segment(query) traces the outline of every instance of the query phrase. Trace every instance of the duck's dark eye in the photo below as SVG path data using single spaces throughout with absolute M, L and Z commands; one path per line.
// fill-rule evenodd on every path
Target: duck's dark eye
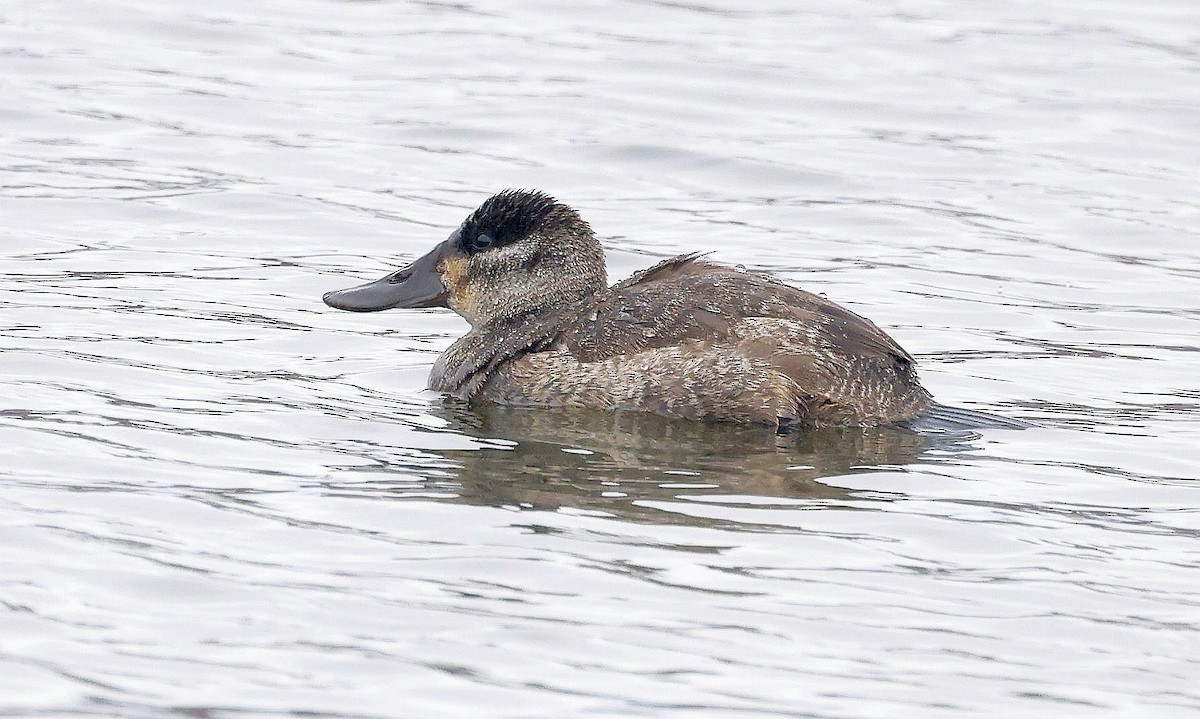
M 495 240 L 493 236 L 486 232 L 481 232 L 472 239 L 468 240 L 464 243 L 468 252 L 478 252 L 490 248 L 495 244 Z

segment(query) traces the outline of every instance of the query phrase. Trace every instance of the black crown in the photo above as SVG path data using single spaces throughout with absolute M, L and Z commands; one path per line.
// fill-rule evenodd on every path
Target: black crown
M 504 246 L 524 239 L 537 230 L 551 230 L 555 224 L 578 221 L 571 210 L 548 194 L 536 190 L 506 189 L 490 197 L 468 216 L 460 230 L 460 248 L 469 255 L 494 247 Z

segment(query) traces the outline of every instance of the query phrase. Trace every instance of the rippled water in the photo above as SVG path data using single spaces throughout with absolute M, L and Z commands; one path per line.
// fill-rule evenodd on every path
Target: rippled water
M 1196 2 L 687 3 L 117 2 L 14 0 L 0 7 L 0 622 L 0 714 L 49 716 L 688 717 L 1186 716 L 1200 712 L 1200 382 L 1200 34 Z M 353 315 L 324 308 L 320 293 L 374 276 L 426 250 L 492 191 L 511 185 L 544 188 L 577 207 L 605 240 L 615 278 L 678 251 L 705 250 L 827 295 L 876 321 L 921 359 L 924 382 L 941 401 L 1038 421 L 1039 428 L 948 437 L 859 429 L 779 438 L 769 431 L 638 418 L 505 410 L 469 412 L 421 389 L 434 358 L 465 326 L 438 310 Z

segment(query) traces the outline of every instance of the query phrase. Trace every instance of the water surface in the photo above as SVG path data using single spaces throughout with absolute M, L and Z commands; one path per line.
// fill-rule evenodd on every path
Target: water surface
M 1200 334 L 1200 12 L 1191 0 L 1138 3 L 711 3 L 167 2 L 17 2 L 0 9 L 0 707 L 9 716 L 684 717 L 1189 716 L 1199 711 Z M 920 359 L 924 382 L 941 401 L 1035 421 L 1037 429 L 929 436 L 891 428 L 796 435 L 638 417 L 494 409 L 472 412 L 422 390 L 430 365 L 466 325 L 445 311 L 342 314 L 321 305 L 321 292 L 373 277 L 426 251 L 490 193 L 508 186 L 541 187 L 580 209 L 606 243 L 613 279 L 680 251 L 712 251 L 715 259 L 773 273 L 874 319 Z

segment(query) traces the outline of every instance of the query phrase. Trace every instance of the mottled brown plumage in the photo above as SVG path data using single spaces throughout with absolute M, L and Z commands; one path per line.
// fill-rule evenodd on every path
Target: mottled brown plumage
M 440 357 L 431 374 L 429 387 L 475 402 L 657 412 L 665 416 L 815 427 L 890 424 L 916 418 L 933 404 L 917 380 L 913 357 L 870 321 L 823 298 L 763 276 L 730 268 L 688 254 L 665 261 L 607 288 L 602 250 L 590 228 L 574 211 L 542 193 L 510 190 L 488 199 L 441 245 L 406 269 L 377 282 L 326 295 L 326 302 L 342 309 L 367 310 L 409 306 L 448 306 L 463 315 L 473 327 Z M 437 282 L 418 276 L 421 268 L 435 273 Z

